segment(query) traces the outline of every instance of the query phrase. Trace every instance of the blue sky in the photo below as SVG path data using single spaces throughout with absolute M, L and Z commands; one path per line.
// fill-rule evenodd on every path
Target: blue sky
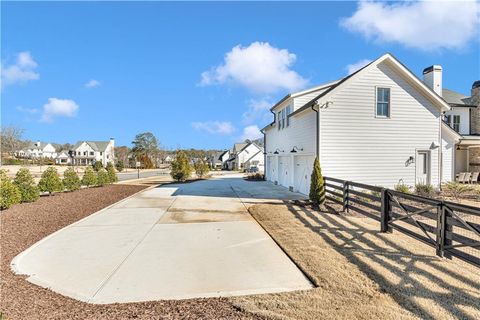
M 2 2 L 1 25 L 2 95 L 1 107 L 2 125 L 15 125 L 25 129 L 25 138 L 62 143 L 80 140 L 106 140 L 114 136 L 117 145 L 129 145 L 136 133 L 152 131 L 166 148 L 226 148 L 237 140 L 258 135 L 258 130 L 271 120 L 268 107 L 289 92 L 347 76 L 349 65 L 353 68 L 390 51 L 420 77 L 424 67 L 434 64 L 443 65 L 445 87 L 468 94 L 472 83 L 480 78 L 477 3 L 443 4 L 413 2 L 408 4 L 340 2 L 264 3 L 190 2 L 162 3 L 88 2 L 84 3 L 52 2 L 37 3 L 23 2 Z

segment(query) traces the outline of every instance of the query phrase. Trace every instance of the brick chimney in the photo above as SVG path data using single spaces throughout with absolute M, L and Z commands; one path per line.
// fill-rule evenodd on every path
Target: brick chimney
M 473 83 L 471 91 L 471 104 L 477 106 L 476 108 L 472 108 L 471 111 L 471 133 L 476 135 L 480 135 L 480 80 L 478 80 Z
M 425 84 L 440 96 L 442 96 L 442 67 L 439 65 L 433 65 L 423 70 L 423 80 Z

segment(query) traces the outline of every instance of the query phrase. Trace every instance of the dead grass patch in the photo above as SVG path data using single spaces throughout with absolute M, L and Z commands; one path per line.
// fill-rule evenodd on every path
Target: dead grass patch
M 340 215 L 336 206 L 329 204 L 329 209 L 321 212 L 316 212 L 309 208 L 293 204 L 254 205 L 250 211 L 255 218 L 315 283 L 318 287 L 308 291 L 304 291 L 230 298 L 234 304 L 243 310 L 278 319 L 368 319 L 376 318 L 389 319 L 450 319 L 454 318 L 469 319 L 480 319 L 480 269 L 474 267 L 457 260 L 450 261 L 436 257 L 433 249 L 397 231 L 392 234 L 380 233 L 378 222 L 365 217 Z

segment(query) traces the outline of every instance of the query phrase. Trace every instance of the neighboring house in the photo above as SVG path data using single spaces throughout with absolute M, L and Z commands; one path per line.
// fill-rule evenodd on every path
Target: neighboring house
M 263 148 L 254 143 L 250 142 L 251 143 L 238 143 L 234 144 L 232 151 L 230 153 L 230 157 L 227 161 L 227 168 L 230 170 L 241 170 L 248 169 L 252 167 L 258 167 L 259 171 L 263 171 L 264 167 L 264 152 Z
M 27 147 L 15 153 L 17 157 L 28 158 L 54 158 L 58 155 L 57 154 L 55 147 L 50 143 L 43 142 L 39 141 L 32 143 Z
M 174 159 L 174 157 L 170 155 L 168 155 L 164 158 L 163 162 L 164 160 L 164 163 L 171 163 Z
M 218 169 L 224 169 L 227 161 L 229 158 L 230 152 L 229 150 L 225 150 L 223 151 L 219 151 L 214 153 L 208 160 L 208 162 L 211 167 L 211 168 Z
M 452 169 L 456 161 L 453 150 L 470 140 L 478 142 L 478 137 L 470 136 L 461 138 L 442 121 L 444 112 L 454 112 L 449 104 L 433 90 L 434 82 L 428 82 L 432 75 L 427 71 L 424 76 L 425 82 L 419 79 L 392 55 L 386 54 L 361 69 L 342 79 L 300 92 L 289 94 L 271 108 L 275 120 L 261 130 L 264 134 L 266 163 L 266 179 L 308 195 L 313 162 L 318 155 L 323 175 L 370 184 L 392 187 L 402 181 L 410 186 L 420 182 L 438 186 L 441 182 L 453 180 L 456 170 Z M 480 123 L 480 117 L 476 111 L 477 118 Z
M 112 137 L 109 141 L 78 141 L 72 149 L 75 152 L 73 160 L 75 165 L 92 165 L 95 161 L 100 161 L 104 167 L 110 162 L 114 163 L 114 140 Z
M 71 164 L 71 160 L 72 160 L 67 151 L 61 151 L 57 156 L 55 159 L 55 163 L 60 165 L 64 165 Z

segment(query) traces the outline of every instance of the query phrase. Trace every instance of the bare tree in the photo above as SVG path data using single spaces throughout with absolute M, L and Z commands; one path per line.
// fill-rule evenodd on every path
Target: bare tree
M 8 126 L 6 127 L 2 127 L 0 133 L 0 142 L 2 159 L 6 155 L 12 156 L 15 152 L 23 148 L 25 143 L 21 140 L 24 132 L 24 129 L 14 126 Z

